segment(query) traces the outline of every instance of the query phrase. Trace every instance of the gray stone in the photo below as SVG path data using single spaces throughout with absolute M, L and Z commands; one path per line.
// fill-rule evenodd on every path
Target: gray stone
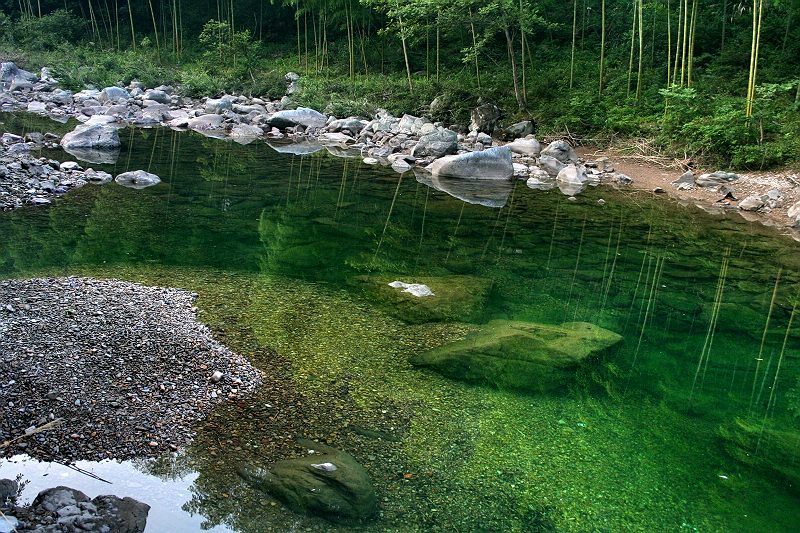
M 506 145 L 515 153 L 531 157 L 538 157 L 541 152 L 541 146 L 538 140 L 532 137 L 530 138 L 523 138 L 517 139 Z
M 559 173 L 566 165 L 557 159 L 551 156 L 543 154 L 539 158 L 539 165 L 549 176 L 553 177 L 557 177 Z
M 251 140 L 259 137 L 263 135 L 263 129 L 257 126 L 244 124 L 237 124 L 230 130 L 230 136 L 235 139 L 249 139 Z
M 300 125 L 306 128 L 320 128 L 325 126 L 327 122 L 326 116 L 313 109 L 302 107 L 296 109 L 279 111 L 271 116 L 267 121 L 270 127 L 276 127 L 280 129 L 284 129 Z
M 750 195 L 745 198 L 739 202 L 738 206 L 740 210 L 747 211 L 756 211 L 760 209 L 765 206 L 765 202 L 764 198 L 760 195 Z
M 513 175 L 513 167 L 511 151 L 508 147 L 503 146 L 480 151 L 443 157 L 434 162 L 426 168 L 435 176 L 442 176 L 458 178 L 491 179 L 510 179 Z
M 422 158 L 429 157 L 439 158 L 446 155 L 455 153 L 458 149 L 457 134 L 450 130 L 441 127 L 432 132 L 422 136 L 412 150 L 411 155 Z
M 197 131 L 204 131 L 220 129 L 222 127 L 223 117 L 217 114 L 205 114 L 189 119 L 187 123 L 188 127 Z
M 515 139 L 528 136 L 534 133 L 535 126 L 533 121 L 527 120 L 525 121 L 517 122 L 504 129 L 503 135 L 505 139 Z
M 673 186 L 680 190 L 692 190 L 695 186 L 695 180 L 693 172 L 690 170 L 688 170 L 677 179 L 675 181 L 671 182 Z
M 143 100 L 151 100 L 158 103 L 165 104 L 171 104 L 171 97 L 167 93 L 162 90 L 151 89 L 146 91 L 143 96 Z
M 570 144 L 563 140 L 557 140 L 552 142 L 545 148 L 541 151 L 541 155 L 552 157 L 563 163 L 577 162 L 578 158 L 574 150 Z
M 63 148 L 82 148 L 105 149 L 116 149 L 120 147 L 121 143 L 116 129 L 103 124 L 96 124 L 94 125 L 79 125 L 72 132 L 65 134 L 60 143 Z
M 233 106 L 233 99 L 228 96 L 224 96 L 219 99 L 207 99 L 205 106 L 205 113 L 210 114 L 220 114 L 224 111 L 228 110 L 232 110 Z
M 573 196 L 583 191 L 588 184 L 588 179 L 583 166 L 577 166 L 573 163 L 563 168 L 556 177 L 556 183 L 560 191 L 567 196 Z
M 142 170 L 137 170 L 120 174 L 114 179 L 117 183 L 128 188 L 141 189 L 155 185 L 161 182 L 160 178 L 156 175 Z
M 303 439 L 298 442 L 306 448 L 314 451 L 313 455 L 280 461 L 274 464 L 268 471 L 241 465 L 237 470 L 242 477 L 256 488 L 265 491 L 296 511 L 317 514 L 334 521 L 347 521 L 369 518 L 377 511 L 377 496 L 369 476 L 362 466 L 349 454 L 315 442 Z
M 696 185 L 700 187 L 717 187 L 724 184 L 728 184 L 738 180 L 739 176 L 736 174 L 723 171 L 716 171 L 712 173 L 703 174 L 695 180 Z
M 128 100 L 130 96 L 129 92 L 125 89 L 121 87 L 111 86 L 113 87 L 107 87 L 103 89 L 97 99 L 102 103 L 112 102 L 116 102 Z

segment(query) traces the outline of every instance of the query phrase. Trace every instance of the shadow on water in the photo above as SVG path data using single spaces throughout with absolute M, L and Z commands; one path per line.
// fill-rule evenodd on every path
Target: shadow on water
M 468 531 L 793 530 L 800 479 L 800 374 L 797 353 L 800 330 L 794 317 L 800 264 L 795 244 L 768 230 L 633 192 L 591 188 L 571 203 L 557 190 L 530 190 L 521 181 L 483 197 L 453 184 L 434 184 L 304 147 L 301 154 L 280 153 L 258 142 L 247 146 L 164 129 L 122 131 L 123 149 L 116 164 L 95 166 L 112 173 L 140 169 L 159 174 L 162 184 L 139 192 L 113 184 L 81 187 L 47 209 L 25 209 L 0 215 L 0 277 L 71 274 L 101 275 L 187 287 L 200 293 L 201 316 L 227 344 L 247 355 L 271 377 L 253 398 L 220 408 L 198 427 L 198 443 L 169 462 L 140 464 L 141 471 L 169 480 L 177 461 L 184 472 L 196 472 L 186 510 L 203 516 L 207 526 L 221 525 L 237 531 L 335 530 L 392 531 Z M 548 393 L 530 394 L 465 383 L 410 366 L 408 358 L 475 332 L 491 319 L 552 324 L 588 322 L 624 336 L 624 343 L 579 366 L 566 386 Z M 350 452 L 366 467 L 378 490 L 379 514 L 369 523 L 335 525 L 297 514 L 244 484 L 234 472 L 237 462 L 265 465 L 302 452 L 294 443 L 297 437 L 311 437 Z M 436 298 L 415 300 L 386 286 L 394 280 L 429 284 Z M 28 117 L 3 116 L 7 129 L 53 128 Z

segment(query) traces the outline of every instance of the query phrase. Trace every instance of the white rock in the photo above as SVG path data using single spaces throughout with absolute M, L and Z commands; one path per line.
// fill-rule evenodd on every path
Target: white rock
M 401 288 L 405 292 L 409 293 L 416 297 L 424 297 L 435 296 L 431 289 L 426 285 L 422 284 L 407 283 L 399 281 L 394 281 L 390 283 L 389 282 L 389 286 L 395 288 Z

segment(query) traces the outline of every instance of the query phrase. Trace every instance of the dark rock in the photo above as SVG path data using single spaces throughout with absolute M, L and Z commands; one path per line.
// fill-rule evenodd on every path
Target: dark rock
M 276 462 L 268 471 L 240 465 L 238 472 L 243 478 L 257 488 L 265 491 L 296 511 L 317 514 L 334 521 L 346 521 L 370 518 L 377 510 L 377 496 L 369 476 L 362 466 L 349 454 L 322 444 L 302 439 L 298 443 L 316 453 L 298 458 Z
M 471 113 L 470 130 L 492 134 L 495 130 L 497 126 L 497 122 L 501 115 L 499 108 L 495 104 L 487 103 L 475 108 Z
M 535 126 L 534 122 L 530 120 L 518 122 L 506 127 L 503 131 L 503 138 L 506 140 L 511 140 L 523 137 L 533 134 L 535 130 Z

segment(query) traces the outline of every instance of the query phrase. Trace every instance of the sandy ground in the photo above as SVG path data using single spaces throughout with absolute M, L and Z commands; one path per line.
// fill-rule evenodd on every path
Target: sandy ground
M 735 199 L 725 198 L 713 188 L 704 188 L 696 187 L 690 190 L 679 190 L 671 183 L 683 174 L 684 170 L 677 162 L 672 167 L 666 167 L 639 157 L 626 155 L 612 149 L 605 150 L 589 147 L 582 147 L 577 150 L 579 156 L 589 161 L 606 156 L 612 163 L 617 172 L 625 174 L 633 178 L 633 188 L 654 192 L 658 188 L 663 189 L 664 194 L 682 201 L 694 203 L 705 210 L 733 210 L 748 220 L 774 227 L 800 241 L 800 232 L 790 227 L 792 222 L 787 213 L 788 209 L 800 200 L 800 168 L 785 168 L 771 171 L 755 172 L 736 172 L 741 178 L 732 184 Z M 738 210 L 738 202 L 753 194 L 762 195 L 772 189 L 778 189 L 783 195 L 783 200 L 781 205 L 771 209 L 767 207 L 755 212 Z M 727 169 L 694 169 L 695 176 L 708 172 Z

